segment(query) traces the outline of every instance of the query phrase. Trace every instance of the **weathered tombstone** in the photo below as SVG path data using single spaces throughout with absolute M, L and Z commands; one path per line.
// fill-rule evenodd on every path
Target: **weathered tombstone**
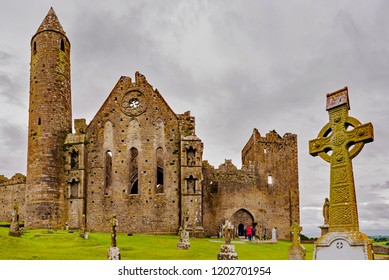
M 180 239 L 178 243 L 177 244 L 177 248 L 180 249 L 188 249 L 190 248 L 189 237 L 189 232 L 187 229 L 187 223 L 189 219 L 189 212 L 187 208 L 183 216 L 183 225 L 180 227 L 179 232 Z
M 330 187 L 329 210 L 328 233 L 319 238 L 315 244 L 314 255 L 314 259 L 373 259 L 372 248 L 372 241 L 364 234 L 359 231 L 359 227 L 356 198 L 352 166 L 351 160 L 361 151 L 365 143 L 373 142 L 373 128 L 372 123 L 362 124 L 356 119 L 348 115 L 349 107 L 348 89 L 346 87 L 335 92 L 327 94 L 327 102 L 326 109 L 329 114 L 329 121 L 320 131 L 317 138 L 309 141 L 309 153 L 313 156 L 319 155 L 321 158 L 330 163 Z M 326 153 L 332 151 L 331 155 Z
M 111 233 L 111 246 L 108 251 L 108 260 L 119 260 L 121 259 L 120 250 L 117 246 L 116 237 L 116 228 L 118 225 L 118 220 L 116 219 L 116 215 L 113 215 L 111 222 L 111 228 L 112 226 Z
M 17 207 L 15 207 L 12 215 L 12 219 L 9 230 L 9 236 L 19 237 L 21 236 L 21 232 L 19 226 L 19 216 Z
M 293 235 L 293 240 L 292 244 L 289 248 L 288 252 L 289 258 L 289 260 L 305 260 L 306 255 L 306 251 L 305 247 L 300 244 L 300 240 L 299 236 L 301 231 L 302 231 L 302 227 L 297 224 L 298 223 L 293 223 L 293 224 L 290 229 Z
M 88 234 L 86 232 L 86 227 L 85 214 L 83 214 L 81 220 L 80 235 L 80 237 L 87 239 L 88 238 Z
M 326 197 L 323 206 L 323 212 L 324 224 L 318 227 L 321 229 L 321 236 L 322 236 L 328 233 L 329 223 L 329 199 L 327 198 Z
M 234 227 L 231 222 L 230 223 L 227 219 L 224 225 L 223 224 L 223 229 L 225 241 L 225 244 L 221 246 L 220 252 L 218 254 L 218 260 L 238 260 L 238 255 L 235 251 L 235 246 L 231 244 L 231 239 L 232 241 Z
M 277 234 L 276 230 L 277 232 L 276 228 L 273 228 L 272 231 L 272 235 L 271 240 L 273 241 L 277 241 Z

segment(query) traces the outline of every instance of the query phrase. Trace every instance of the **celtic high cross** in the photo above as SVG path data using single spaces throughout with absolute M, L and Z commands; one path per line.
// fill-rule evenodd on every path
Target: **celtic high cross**
M 320 131 L 317 138 L 309 141 L 309 153 L 313 156 L 319 155 L 321 158 L 330 163 L 330 172 L 329 227 L 328 232 L 359 231 L 358 215 L 357 208 L 353 173 L 351 160 L 361 151 L 365 143 L 372 142 L 374 138 L 373 133 L 373 128 L 372 123 L 362 124 L 355 118 L 348 116 L 349 107 L 348 89 L 346 87 L 335 92 L 327 94 L 327 100 L 326 109 L 329 114 L 329 121 Z
M 299 237 L 301 230 L 302 232 L 302 227 L 300 226 L 295 222 L 296 223 L 293 223 L 290 229 L 290 232 L 294 233 L 293 234 L 293 245 L 298 245 L 299 243 Z

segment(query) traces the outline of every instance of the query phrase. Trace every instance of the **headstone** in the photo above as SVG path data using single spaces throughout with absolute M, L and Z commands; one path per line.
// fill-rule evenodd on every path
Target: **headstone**
M 220 252 L 218 254 L 218 260 L 238 260 L 238 255 L 235 251 L 235 246 L 231 244 L 231 239 L 232 241 L 234 227 L 230 221 L 226 220 L 225 224 L 223 226 L 223 231 L 225 240 L 225 244 L 221 246 Z
M 83 214 L 81 220 L 80 235 L 80 237 L 87 239 L 87 238 L 84 237 L 87 236 L 86 231 L 86 227 L 85 214 Z
M 271 240 L 273 241 L 277 241 L 277 237 L 276 228 L 273 228 L 272 231 L 272 236 Z
M 108 260 L 119 260 L 121 259 L 120 250 L 117 246 L 116 237 L 116 228 L 118 225 L 118 220 L 116 219 L 116 215 L 113 215 L 111 222 L 111 246 L 108 251 Z
M 179 249 L 183 249 L 185 250 L 190 248 L 189 237 L 189 232 L 187 229 L 187 223 L 189 219 L 189 212 L 187 208 L 183 216 L 183 225 L 180 227 L 179 232 L 180 239 L 178 243 L 177 244 L 177 248 Z
M 289 258 L 289 260 L 305 260 L 306 255 L 306 251 L 305 247 L 300 244 L 300 240 L 299 236 L 301 231 L 302 231 L 302 227 L 297 224 L 298 223 L 293 223 L 293 224 L 290 229 L 293 235 L 293 240 L 292 244 L 289 248 L 288 252 Z
M 15 207 L 12 215 L 12 219 L 9 230 L 9 236 L 19 237 L 21 236 L 21 232 L 19 226 L 19 218 L 18 209 L 16 208 Z
M 347 87 L 335 92 L 327 94 L 327 104 L 326 109 L 329 114 L 329 121 L 321 130 L 316 139 L 309 141 L 309 153 L 313 156 L 319 155 L 321 158 L 330 163 L 330 188 L 328 229 L 328 233 L 320 237 L 315 244 L 314 253 L 314 259 L 373 259 L 372 246 L 372 242 L 367 236 L 359 231 L 359 227 L 356 198 L 352 166 L 352 160 L 362 149 L 365 143 L 372 142 L 374 138 L 373 133 L 373 128 L 372 123 L 362 124 L 356 119 L 347 115 L 350 108 Z M 326 153 L 332 151 L 331 155 Z

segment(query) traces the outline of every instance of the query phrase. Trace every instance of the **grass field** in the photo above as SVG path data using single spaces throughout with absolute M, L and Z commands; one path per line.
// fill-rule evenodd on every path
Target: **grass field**
M 70 232 L 62 230 L 54 231 L 48 234 L 47 230 L 27 230 L 20 238 L 8 236 L 8 228 L 0 227 L 0 260 L 103 260 L 107 259 L 107 252 L 110 245 L 110 233 L 89 233 L 89 239 L 84 239 L 80 237 L 78 231 Z M 180 250 L 175 247 L 178 241 L 178 236 L 164 235 L 137 235 L 129 236 L 119 233 L 117 237 L 117 245 L 120 249 L 122 260 L 216 260 L 220 247 L 225 240 L 206 238 L 190 239 L 191 248 L 188 250 Z M 280 241 L 276 244 L 258 244 L 239 240 L 235 240 L 233 244 L 240 260 L 288 260 L 288 249 L 292 242 Z M 307 251 L 307 260 L 311 260 L 313 252 L 313 244 L 303 244 Z

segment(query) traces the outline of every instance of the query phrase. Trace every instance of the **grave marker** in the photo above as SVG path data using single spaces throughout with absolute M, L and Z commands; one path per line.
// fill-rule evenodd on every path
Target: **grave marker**
M 314 259 L 372 259 L 371 241 L 366 235 L 359 232 L 359 228 L 357 208 L 354 180 L 351 160 L 360 153 L 365 143 L 373 142 L 373 127 L 371 123 L 363 124 L 356 119 L 347 115 L 350 108 L 347 86 L 343 89 L 327 94 L 327 104 L 326 109 L 329 114 L 329 121 L 320 131 L 317 138 L 309 141 L 309 153 L 313 156 L 319 155 L 321 158 L 330 163 L 330 187 L 329 210 L 328 233 L 319 238 L 315 245 Z M 332 154 L 328 154 L 331 150 Z

